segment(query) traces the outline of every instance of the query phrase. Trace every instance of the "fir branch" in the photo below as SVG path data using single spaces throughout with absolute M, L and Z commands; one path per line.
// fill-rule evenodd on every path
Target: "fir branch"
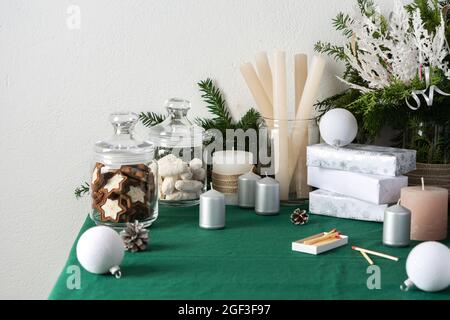
M 74 194 L 77 200 L 89 193 L 90 187 L 88 182 L 85 182 L 82 184 L 74 190 Z
M 353 33 L 351 29 L 349 27 L 349 23 L 351 20 L 350 16 L 341 12 L 336 16 L 336 17 L 332 19 L 332 24 L 336 30 L 341 31 L 343 35 L 349 38 L 351 37 Z
M 139 116 L 140 121 L 142 122 L 144 126 L 149 127 L 153 126 L 160 123 L 165 120 L 166 117 L 164 115 L 158 114 L 154 112 L 141 112 Z
M 424 23 L 424 25 L 428 32 L 434 33 L 436 29 L 440 24 L 441 20 L 441 5 L 438 0 L 414 0 L 413 2 L 405 6 L 405 8 L 410 14 L 418 9 L 419 9 L 422 20 Z
M 198 126 L 202 127 L 205 131 L 211 129 L 217 129 L 217 124 L 214 119 L 200 118 L 197 117 L 194 121 Z
M 240 128 L 244 130 L 244 131 L 249 129 L 251 128 L 256 130 L 258 127 L 261 117 L 260 113 L 256 110 L 254 108 L 250 108 L 242 117 L 236 125 L 237 128 Z
M 206 104 L 209 111 L 211 113 L 215 116 L 216 123 L 222 127 L 229 128 L 233 128 L 233 120 L 226 105 L 226 103 L 219 88 L 215 86 L 212 80 L 210 78 L 199 82 L 198 85 L 202 94 L 201 96 Z
M 330 56 L 336 60 L 336 61 L 340 60 L 344 61 L 347 60 L 347 56 L 344 52 L 344 48 L 341 46 L 336 45 L 332 45 L 332 44 L 319 41 L 314 45 L 314 50 L 319 53 L 326 54 Z
M 371 17 L 375 14 L 376 10 L 375 9 L 375 5 L 373 0 L 357 0 L 357 4 L 360 11 L 362 15 L 364 15 L 370 18 Z

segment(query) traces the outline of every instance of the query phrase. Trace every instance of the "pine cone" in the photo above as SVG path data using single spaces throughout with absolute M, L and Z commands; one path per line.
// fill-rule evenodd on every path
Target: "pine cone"
M 146 249 L 149 239 L 148 230 L 144 228 L 142 223 L 139 223 L 137 220 L 133 223 L 126 223 L 126 227 L 119 233 L 124 243 L 125 249 L 132 252 L 142 251 Z
M 292 223 L 296 225 L 303 225 L 307 223 L 309 219 L 309 215 L 308 215 L 306 210 L 301 210 L 298 208 L 294 210 L 290 217 Z

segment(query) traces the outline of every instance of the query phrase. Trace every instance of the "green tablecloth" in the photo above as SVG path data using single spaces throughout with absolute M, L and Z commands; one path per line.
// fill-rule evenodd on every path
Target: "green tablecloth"
M 75 243 L 70 253 L 67 263 L 50 295 L 50 299 L 450 299 L 450 289 L 439 293 L 427 293 L 416 290 L 404 293 L 399 288 L 400 283 L 406 279 L 405 260 L 411 248 L 388 248 L 381 244 L 382 224 L 311 215 L 309 225 L 297 226 L 290 223 L 289 217 L 292 207 L 283 207 L 279 216 L 258 216 L 251 210 L 245 210 L 234 207 L 227 207 L 226 228 L 222 230 L 205 230 L 198 227 L 198 207 L 184 208 L 170 208 L 161 206 L 159 218 L 150 229 L 150 250 L 138 253 L 126 253 L 122 266 L 123 276 L 119 280 L 110 275 L 94 275 L 82 270 L 80 279 L 81 289 L 67 289 L 67 266 L 78 264 L 75 251 Z M 335 227 L 349 237 L 349 244 L 317 256 L 291 251 L 291 242 Z M 400 257 L 398 262 L 375 257 L 374 261 L 381 269 L 381 289 L 367 289 L 367 270 L 368 264 L 358 252 L 351 250 L 352 245 L 380 251 Z M 88 218 L 79 234 L 94 225 Z

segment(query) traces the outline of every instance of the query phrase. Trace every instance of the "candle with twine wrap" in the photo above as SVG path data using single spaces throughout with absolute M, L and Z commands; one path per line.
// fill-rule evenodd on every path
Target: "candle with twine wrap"
M 237 197 L 238 177 L 243 174 L 249 172 L 253 167 L 253 155 L 252 153 L 240 150 L 226 150 L 224 151 L 216 151 L 213 155 L 212 161 L 213 165 L 212 172 L 212 184 L 214 189 L 226 195 L 236 195 L 236 201 Z

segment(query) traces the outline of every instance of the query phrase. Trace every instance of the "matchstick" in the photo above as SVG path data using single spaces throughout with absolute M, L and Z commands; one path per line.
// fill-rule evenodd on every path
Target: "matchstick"
M 399 259 L 400 258 L 389 255 L 381 253 L 374 251 L 361 248 L 354 246 L 352 246 L 352 249 L 357 251 L 364 252 L 367 254 L 369 254 L 381 257 L 395 261 L 398 261 Z
M 365 258 L 370 265 L 373 265 L 374 263 L 372 259 L 363 251 L 360 251 L 361 255 Z
M 334 238 L 337 238 L 335 237 L 340 235 L 339 234 L 338 232 L 331 232 L 315 238 L 308 240 L 304 241 L 304 244 L 309 245 L 316 244 L 314 243 L 322 242 L 322 241 Z
M 316 246 L 320 246 L 340 240 L 342 238 L 338 235 L 335 236 L 335 237 L 328 239 L 317 242 L 311 245 Z

